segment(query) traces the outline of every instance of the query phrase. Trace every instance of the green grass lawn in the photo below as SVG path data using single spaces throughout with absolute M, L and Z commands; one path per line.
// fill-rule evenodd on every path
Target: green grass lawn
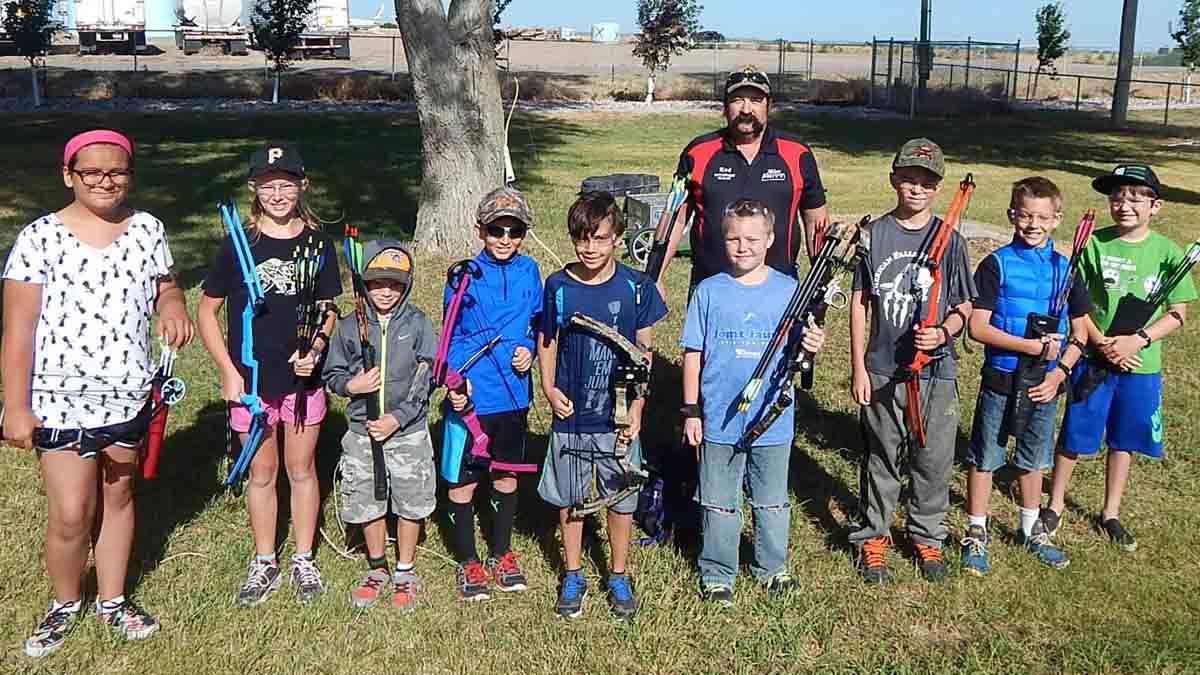
M 739 580 L 734 611 L 715 610 L 698 602 L 694 554 L 669 547 L 634 550 L 631 564 L 643 611 L 625 626 L 610 619 L 601 597 L 604 532 L 589 535 L 590 604 L 583 620 L 566 624 L 551 614 L 561 561 L 553 514 L 539 502 L 532 481 L 523 484 L 515 546 L 531 579 L 531 591 L 469 607 L 457 602 L 440 513 L 427 524 L 418 559 L 426 604 L 414 614 L 351 610 L 345 596 L 364 570 L 363 555 L 347 561 L 326 544 L 317 553 L 330 593 L 310 607 L 299 607 L 285 591 L 257 610 L 236 610 L 232 602 L 252 549 L 243 501 L 223 489 L 224 417 L 215 374 L 199 343 L 185 350 L 178 365 L 191 393 L 173 414 L 159 479 L 138 486 L 138 541 L 130 572 L 130 588 L 163 622 L 164 629 L 149 642 L 121 645 L 93 620 L 84 621 L 61 653 L 42 661 L 24 660 L 19 646 L 42 612 L 49 592 L 40 549 L 46 504 L 33 454 L 5 447 L 7 486 L 0 494 L 0 523 L 7 543 L 0 551 L 0 602 L 6 609 L 0 631 L 0 671 L 15 673 L 377 673 L 542 672 L 689 673 L 832 672 L 1179 673 L 1199 670 L 1200 565 L 1191 544 L 1198 529 L 1200 377 L 1194 369 L 1200 338 L 1192 323 L 1169 341 L 1164 395 L 1165 461 L 1135 461 L 1122 516 L 1142 545 L 1132 556 L 1107 545 L 1092 523 L 1102 498 L 1103 462 L 1083 462 L 1075 477 L 1061 540 L 1074 559 L 1064 572 L 1041 567 L 1013 543 L 1016 482 L 1000 473 L 992 503 L 994 573 L 982 580 L 955 573 L 943 586 L 928 586 L 899 552 L 891 556 L 895 584 L 865 589 L 850 564 L 843 537 L 857 495 L 858 415 L 850 398 L 846 314 L 830 313 L 830 346 L 820 359 L 813 397 L 801 397 L 792 472 L 791 568 L 801 585 L 794 598 L 774 602 L 745 577 Z M 8 116 L 1 120 L 7 180 L 0 183 L 0 246 L 7 248 L 20 226 L 68 201 L 57 172 L 61 146 L 72 127 L 103 123 L 127 128 L 139 145 L 134 203 L 166 221 L 178 267 L 193 300 L 223 233 L 213 207 L 217 199 L 242 188 L 246 157 L 268 138 L 302 142 L 321 213 L 344 217 L 371 234 L 411 236 L 420 172 L 417 120 L 412 115 L 102 116 Z M 926 134 L 944 145 L 952 180 L 971 170 L 979 184 L 968 217 L 1001 225 L 1012 180 L 1040 173 L 1058 182 L 1066 196 L 1065 241 L 1086 206 L 1107 214 L 1104 200 L 1089 187 L 1091 177 L 1121 160 L 1149 160 L 1169 187 L 1156 227 L 1181 243 L 1193 238 L 1200 215 L 1200 171 L 1194 149 L 1171 146 L 1191 130 L 1145 125 L 1123 134 L 1104 132 L 1090 117 L 1049 116 L 947 122 L 786 116 L 776 120 L 814 145 L 834 213 L 853 218 L 890 209 L 887 169 L 893 152 L 907 138 Z M 519 183 L 529 194 L 543 240 L 566 260 L 565 213 L 583 177 L 620 171 L 656 173 L 666 181 L 685 142 L 721 123 L 716 115 L 521 115 L 511 132 Z M 671 312 L 657 332 L 656 394 L 645 419 L 647 445 L 667 449 L 678 435 L 679 337 L 687 275 L 686 261 L 669 270 Z M 438 324 L 445 259 L 418 258 L 416 301 Z M 961 446 L 970 428 L 981 348 L 961 368 Z M 343 420 L 335 408 L 321 437 L 320 464 L 328 492 Z M 963 532 L 964 473 L 959 469 L 952 480 L 951 530 Z M 540 399 L 531 418 L 531 446 L 544 447 L 550 412 Z M 343 542 L 331 498 L 325 501 L 323 530 L 339 545 Z M 529 241 L 527 248 L 548 274 L 555 267 L 549 255 Z

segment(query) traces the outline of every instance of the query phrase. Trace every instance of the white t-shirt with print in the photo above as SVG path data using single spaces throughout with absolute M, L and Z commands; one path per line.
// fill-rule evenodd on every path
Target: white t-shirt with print
M 173 263 L 162 222 L 146 212 L 135 211 L 125 232 L 105 248 L 98 249 L 79 240 L 54 213 L 28 224 L 19 234 L 6 263 L 3 278 L 42 285 L 41 313 L 36 329 L 31 393 L 33 411 L 45 427 L 58 429 L 95 428 L 127 421 L 135 417 L 147 401 L 154 373 L 150 344 L 150 320 L 155 304 L 158 278 L 168 274 Z

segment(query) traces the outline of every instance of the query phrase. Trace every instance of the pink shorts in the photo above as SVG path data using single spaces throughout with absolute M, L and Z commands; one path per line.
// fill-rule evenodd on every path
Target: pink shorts
M 268 426 L 274 427 L 280 420 L 287 424 L 295 424 L 295 403 L 296 395 L 292 393 L 279 398 L 263 399 L 262 404 L 266 413 Z M 306 391 L 305 426 L 320 425 L 327 412 L 325 391 L 322 387 Z M 230 403 L 230 425 L 232 430 L 239 433 L 249 432 L 252 417 L 247 406 L 240 403 Z

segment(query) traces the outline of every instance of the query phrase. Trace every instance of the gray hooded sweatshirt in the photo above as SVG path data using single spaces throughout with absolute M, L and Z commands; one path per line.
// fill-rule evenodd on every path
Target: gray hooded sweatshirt
M 384 324 L 368 296 L 366 304 L 368 336 L 375 358 L 375 365 L 382 370 L 381 390 L 370 394 L 351 395 L 347 390 L 347 383 L 364 368 L 356 314 L 352 312 L 339 320 L 332 336 L 322 372 L 325 385 L 334 394 L 351 399 L 346 408 L 350 431 L 366 436 L 367 396 L 380 396 L 382 414 L 392 414 L 401 425 L 396 435 L 404 435 L 425 429 L 431 383 L 430 367 L 436 354 L 437 340 L 431 322 L 421 310 L 409 304 L 412 281 Z M 399 242 L 390 240 L 368 241 L 363 248 L 364 268 L 385 249 L 397 248 L 409 253 Z

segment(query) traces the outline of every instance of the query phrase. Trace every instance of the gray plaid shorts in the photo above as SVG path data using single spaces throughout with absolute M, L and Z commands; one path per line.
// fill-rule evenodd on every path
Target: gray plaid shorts
M 375 500 L 370 436 L 347 431 L 342 440 L 343 453 L 339 465 L 342 477 L 339 493 L 339 515 L 344 522 L 356 524 L 369 522 L 384 516 L 390 508 L 391 512 L 407 520 L 419 520 L 430 515 L 436 507 L 436 479 L 433 451 L 428 428 L 424 426 L 416 432 L 393 436 L 384 443 L 384 454 L 389 486 L 389 500 Z

